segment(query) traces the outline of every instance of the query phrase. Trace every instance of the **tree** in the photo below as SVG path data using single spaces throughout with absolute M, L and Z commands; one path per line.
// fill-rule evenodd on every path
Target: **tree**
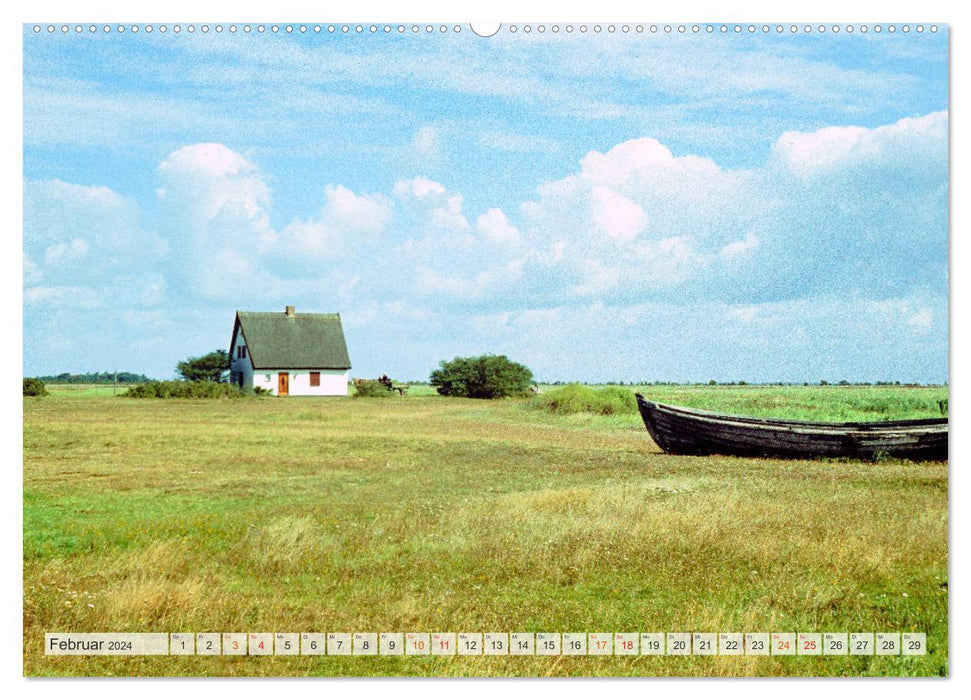
M 177 364 L 176 371 L 183 379 L 191 381 L 202 381 L 225 382 L 230 368 L 230 362 L 228 352 L 224 350 L 214 350 L 205 356 L 185 359 Z
M 451 361 L 440 361 L 440 368 L 431 373 L 430 382 L 441 395 L 474 398 L 497 398 L 520 395 L 527 395 L 533 382 L 533 374 L 526 366 L 511 361 L 504 355 L 483 355 L 478 357 L 455 358 Z

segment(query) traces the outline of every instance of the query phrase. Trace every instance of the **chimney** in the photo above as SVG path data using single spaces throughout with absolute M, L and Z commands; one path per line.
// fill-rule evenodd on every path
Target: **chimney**
M 287 318 L 291 320 L 295 319 L 295 306 L 288 305 L 285 310 Z

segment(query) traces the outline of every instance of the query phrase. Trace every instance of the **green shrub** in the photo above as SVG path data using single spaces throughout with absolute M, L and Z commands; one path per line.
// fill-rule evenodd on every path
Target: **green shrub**
M 431 373 L 430 382 L 440 395 L 487 399 L 528 395 L 533 381 L 533 374 L 527 367 L 512 361 L 503 355 L 484 355 L 478 357 L 456 358 L 451 361 L 440 361 L 440 368 Z
M 600 390 L 576 384 L 571 384 L 545 394 L 535 395 L 529 403 L 530 408 L 547 411 L 552 414 L 565 415 L 580 413 L 589 413 L 603 415 L 632 414 L 637 412 L 636 399 L 632 391 L 616 386 L 609 386 Z
M 248 395 L 246 391 L 237 386 L 228 384 L 208 381 L 153 381 L 130 387 L 123 396 L 137 398 L 240 398 Z
M 380 381 L 364 379 L 353 379 L 354 392 L 353 397 L 390 397 L 392 393 L 389 387 Z
M 23 396 L 47 396 L 49 394 L 43 381 L 36 378 L 23 378 Z

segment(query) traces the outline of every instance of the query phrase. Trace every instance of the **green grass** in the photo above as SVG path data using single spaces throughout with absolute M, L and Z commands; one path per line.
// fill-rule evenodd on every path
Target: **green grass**
M 566 386 L 547 391 L 531 397 L 528 407 L 538 410 L 542 410 L 555 415 L 571 415 L 581 413 L 600 415 L 633 415 L 637 413 L 637 406 L 634 393 L 631 389 L 613 386 L 597 388 L 575 384 L 571 384 Z
M 663 455 L 634 416 L 555 415 L 526 408 L 526 401 L 475 401 L 411 395 L 398 399 L 140 400 L 57 392 L 49 397 L 24 400 L 24 670 L 27 675 L 935 675 L 947 674 L 948 524 L 947 463 L 786 461 Z M 926 657 L 747 657 L 410 658 L 48 657 L 42 651 L 44 631 L 925 631 L 930 652 Z M 743 412 L 762 398 L 777 411 L 776 388 L 670 388 L 658 400 Z M 840 415 L 873 388 L 783 388 L 815 415 Z M 945 390 L 883 388 L 889 418 Z

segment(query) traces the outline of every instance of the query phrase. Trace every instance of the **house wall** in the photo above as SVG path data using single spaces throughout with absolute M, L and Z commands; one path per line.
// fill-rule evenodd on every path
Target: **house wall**
M 247 349 L 246 358 L 238 358 L 237 346 L 245 346 L 245 340 L 242 333 L 237 333 L 236 342 L 230 350 L 230 382 L 236 377 L 236 384 L 240 385 L 237 374 L 242 372 L 243 376 L 242 386 L 248 386 L 252 384 L 253 380 L 253 369 L 252 362 Z
M 278 372 L 285 371 L 289 373 L 289 395 L 326 396 L 346 396 L 348 392 L 348 371 L 328 369 L 315 370 L 320 372 L 320 387 L 310 387 L 310 370 L 260 369 L 251 372 L 253 387 L 258 386 L 270 390 L 275 396 L 278 392 Z

